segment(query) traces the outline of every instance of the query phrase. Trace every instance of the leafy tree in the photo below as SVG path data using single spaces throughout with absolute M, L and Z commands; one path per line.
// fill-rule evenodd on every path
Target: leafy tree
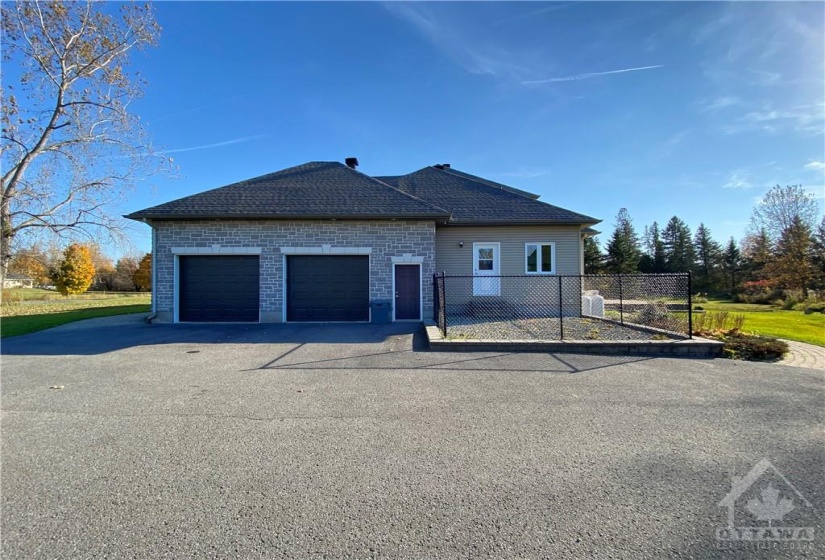
M 753 210 L 750 226 L 751 234 L 759 234 L 764 231 L 775 245 L 787 229 L 793 225 L 797 217 L 812 230 L 815 226 L 819 214 L 818 203 L 813 195 L 805 191 L 801 185 L 792 185 L 781 187 L 776 184 L 762 199 Z
M 135 180 L 168 161 L 152 156 L 138 119 L 129 112 L 130 103 L 142 93 L 143 81 L 130 75 L 129 60 L 130 50 L 156 44 L 159 30 L 150 5 L 122 3 L 118 14 L 110 4 L 88 0 L 81 2 L 56 0 L 40 2 L 2 2 L 2 49 L 6 86 L 0 92 L 0 120 L 2 124 L 2 188 L 0 192 L 0 277 L 6 275 L 16 237 L 22 234 L 32 236 L 47 232 L 70 237 L 78 231 L 106 233 L 118 237 L 120 220 L 105 213 L 106 205 L 118 199 Z M 10 81 L 9 73 L 18 74 Z
M 804 298 L 808 297 L 808 289 L 816 275 L 813 256 L 813 239 L 810 227 L 797 215 L 783 232 L 777 244 L 776 258 L 769 262 L 765 268 L 768 275 L 779 283 L 784 288 L 801 290 Z
M 641 254 L 638 236 L 635 231 L 629 213 L 626 208 L 621 208 L 617 214 L 615 228 L 607 247 L 606 267 L 609 272 L 621 274 L 637 273 Z
M 136 291 L 134 276 L 139 267 L 139 262 L 136 257 L 125 256 L 118 260 L 115 266 L 114 284 L 113 289 L 119 291 Z
M 647 273 L 660 273 L 665 271 L 665 257 L 664 248 L 658 223 L 654 221 L 650 227 L 646 226 L 643 235 L 643 239 L 644 253 L 641 258 L 639 267 L 642 272 Z
M 696 257 L 695 276 L 695 287 L 697 291 L 704 292 L 711 292 L 716 290 L 719 286 L 719 270 L 721 265 L 722 255 L 722 251 L 721 247 L 712 237 L 709 229 L 701 222 L 696 231 L 693 242 Z
M 726 288 L 731 291 L 736 287 L 741 264 L 741 252 L 736 243 L 735 239 L 731 236 L 723 255 L 723 263 L 726 279 Z
M 65 295 L 81 294 L 89 289 L 95 274 L 95 270 L 90 251 L 87 247 L 79 244 L 70 244 L 63 253 L 63 258 L 59 263 L 53 274 L 53 279 L 59 292 Z
M 33 280 L 35 285 L 44 285 L 50 283 L 49 268 L 49 256 L 36 244 L 29 247 L 18 250 L 14 255 L 10 263 L 9 271 L 19 273 L 29 277 Z
M 694 266 L 695 256 L 690 228 L 680 218 L 673 216 L 669 221 L 662 235 L 665 259 L 665 267 L 667 272 L 690 272 Z
M 132 279 L 137 291 L 150 291 L 152 287 L 152 257 L 151 253 L 147 253 L 140 261 L 137 269 L 133 274 Z

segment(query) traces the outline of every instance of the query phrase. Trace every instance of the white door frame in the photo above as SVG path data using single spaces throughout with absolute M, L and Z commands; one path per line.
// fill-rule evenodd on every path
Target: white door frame
M 500 276 L 501 264 L 501 257 L 500 242 L 473 242 L 473 260 L 472 267 L 474 279 L 473 280 L 473 296 L 500 296 L 500 278 L 482 278 L 485 276 Z M 478 270 L 478 250 L 482 248 L 493 248 L 493 269 L 489 271 Z
M 396 274 L 396 267 L 400 265 L 403 266 L 418 266 L 419 270 L 419 319 L 410 319 L 400 320 L 400 322 L 421 322 L 423 319 L 423 267 L 421 262 L 393 262 L 392 265 L 392 321 L 396 323 L 396 307 L 395 302 L 396 286 L 395 282 Z

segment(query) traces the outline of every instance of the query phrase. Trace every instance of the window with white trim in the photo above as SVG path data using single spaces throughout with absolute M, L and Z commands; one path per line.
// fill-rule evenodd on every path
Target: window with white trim
M 535 243 L 525 243 L 525 272 L 528 274 L 555 274 L 555 243 Z

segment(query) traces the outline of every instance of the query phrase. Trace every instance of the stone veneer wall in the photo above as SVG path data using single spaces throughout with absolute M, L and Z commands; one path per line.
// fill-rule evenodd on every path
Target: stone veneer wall
M 423 257 L 422 270 L 423 283 L 422 288 L 424 320 L 432 316 L 432 294 L 431 279 L 434 272 L 435 252 L 435 223 L 430 221 L 231 221 L 202 220 L 198 221 L 155 222 L 156 252 L 154 259 L 156 282 L 153 292 L 159 321 L 172 321 L 174 314 L 174 248 L 196 248 L 201 254 L 243 252 L 243 249 L 260 248 L 261 276 L 260 306 L 262 322 L 281 322 L 283 317 L 284 277 L 284 259 L 280 247 L 298 247 L 315 248 L 329 245 L 332 250 L 344 247 L 370 247 L 370 299 L 392 299 L 392 258 L 410 254 L 414 257 Z

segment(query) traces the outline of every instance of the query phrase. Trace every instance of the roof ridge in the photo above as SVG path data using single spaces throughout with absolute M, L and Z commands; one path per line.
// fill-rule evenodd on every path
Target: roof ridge
M 450 215 L 451 217 L 453 213 L 419 197 L 415 196 L 389 184 L 383 182 L 375 177 L 366 174 L 355 169 L 353 171 L 360 173 L 371 180 L 381 185 L 419 202 L 423 203 L 432 208 Z
M 538 200 L 540 195 L 493 181 L 456 169 L 443 167 L 429 166 L 434 169 L 463 179 L 508 192 L 534 200 Z

